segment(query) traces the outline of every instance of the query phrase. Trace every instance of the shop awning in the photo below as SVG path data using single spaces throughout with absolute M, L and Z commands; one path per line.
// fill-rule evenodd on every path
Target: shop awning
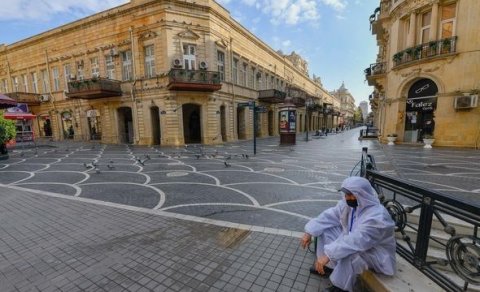
M 26 120 L 33 119 L 37 116 L 29 113 L 11 113 L 5 112 L 4 114 L 4 118 L 6 119 L 17 120 L 21 120 L 25 119 Z
M 0 95 L 0 108 L 6 108 L 15 107 L 17 105 L 17 101 L 5 95 L 1 94 Z

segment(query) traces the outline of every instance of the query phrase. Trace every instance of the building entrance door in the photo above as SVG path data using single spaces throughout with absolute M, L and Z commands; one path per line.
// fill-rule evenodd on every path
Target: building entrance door
M 185 104 L 182 106 L 183 118 L 184 136 L 184 140 L 186 144 L 191 143 L 202 143 L 201 136 L 201 125 L 200 106 L 193 104 Z
M 406 114 L 404 140 L 406 142 L 411 142 L 415 143 L 421 141 L 425 135 L 433 135 L 434 127 L 434 112 L 436 108 L 436 104 L 438 89 L 435 83 L 429 79 L 421 79 L 417 81 L 410 87 L 406 103 Z
M 132 111 L 130 107 L 122 107 L 118 109 L 118 130 L 120 143 L 122 143 L 133 144 L 134 136 L 133 124 Z

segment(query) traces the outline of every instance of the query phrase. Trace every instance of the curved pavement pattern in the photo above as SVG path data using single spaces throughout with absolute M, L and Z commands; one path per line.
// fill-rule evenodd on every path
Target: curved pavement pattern
M 87 144 L 74 143 L 66 144 L 58 143 L 56 148 L 25 149 L 12 152 L 9 160 L 0 162 L 0 184 L 97 200 L 242 224 L 295 231 L 302 231 L 307 220 L 334 205 L 341 198 L 336 190 L 344 178 L 351 174 L 361 155 L 362 147 L 367 147 L 374 156 L 380 169 L 388 174 L 401 176 L 432 189 L 450 193 L 460 198 L 471 199 L 480 193 L 479 179 L 480 161 L 477 150 L 426 149 L 399 145 L 386 147 L 373 140 L 358 141 L 358 129 L 305 142 L 302 136 L 297 136 L 297 146 L 278 146 L 278 138 L 259 139 L 256 156 L 252 155 L 253 149 L 251 141 L 219 146 L 209 146 L 191 145 L 180 148 Z

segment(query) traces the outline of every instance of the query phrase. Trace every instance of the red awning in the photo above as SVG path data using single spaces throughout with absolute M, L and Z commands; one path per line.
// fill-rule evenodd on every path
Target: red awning
M 5 95 L 1 94 L 0 95 L 0 108 L 8 108 L 17 106 L 17 101 Z
M 29 119 L 33 119 L 37 116 L 29 113 L 11 113 L 5 112 L 4 114 L 4 118 L 6 119 L 17 120 Z

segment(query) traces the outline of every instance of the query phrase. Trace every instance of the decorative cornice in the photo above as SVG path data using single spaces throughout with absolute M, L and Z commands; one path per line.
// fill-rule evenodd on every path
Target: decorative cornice
M 201 37 L 190 29 L 188 27 L 187 29 L 177 34 L 180 38 L 193 40 L 197 40 Z

